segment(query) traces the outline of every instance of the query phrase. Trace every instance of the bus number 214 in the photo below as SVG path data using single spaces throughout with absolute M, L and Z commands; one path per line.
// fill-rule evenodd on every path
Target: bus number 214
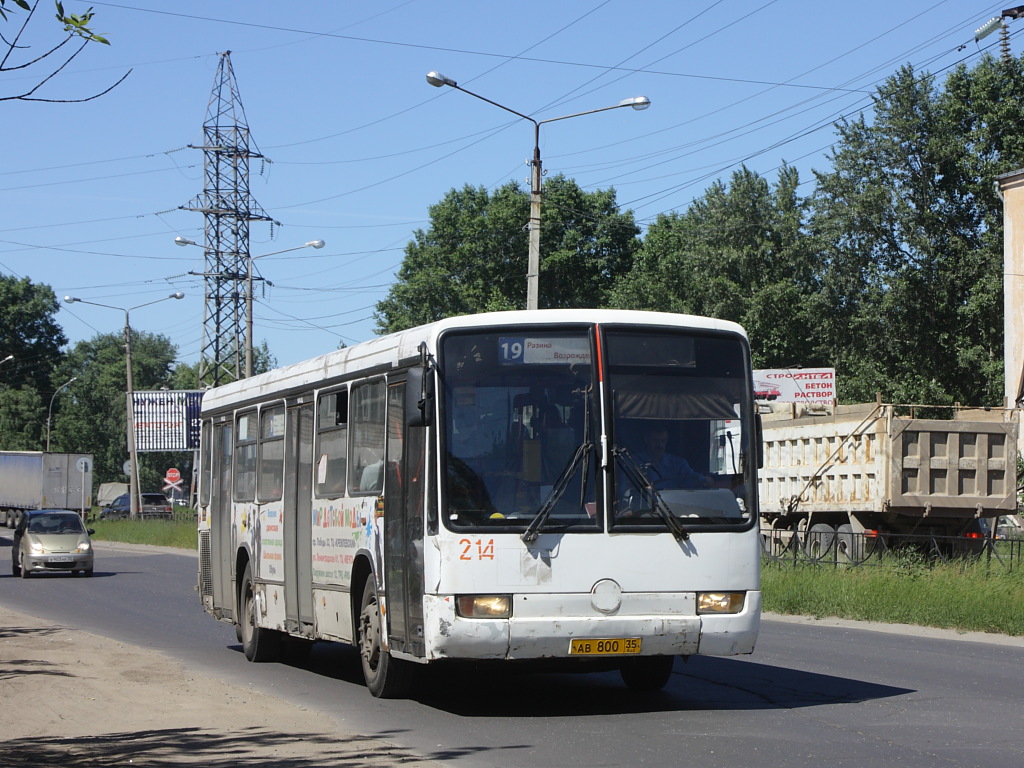
M 475 559 L 480 560 L 486 559 L 493 560 L 495 556 L 494 551 L 494 540 L 490 539 L 486 541 L 478 538 L 475 542 L 464 538 L 459 541 L 462 551 L 459 560 L 471 560 Z M 475 557 L 473 553 L 475 547 Z

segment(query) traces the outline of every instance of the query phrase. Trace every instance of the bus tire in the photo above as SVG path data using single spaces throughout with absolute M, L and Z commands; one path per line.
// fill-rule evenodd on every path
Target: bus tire
M 625 659 L 621 665 L 619 670 L 622 680 L 629 689 L 637 691 L 657 691 L 662 689 L 668 682 L 671 676 L 675 660 L 675 656 L 649 656 L 644 657 Z
M 380 698 L 402 698 L 406 696 L 411 686 L 413 669 L 409 663 L 392 657 L 382 646 L 381 616 L 378 598 L 374 581 L 371 575 L 367 580 L 364 586 L 357 623 L 357 639 L 362 669 L 367 688 L 373 696 Z
M 242 591 L 240 596 L 241 640 L 244 654 L 249 661 L 256 662 L 264 662 L 276 660 L 281 642 L 281 636 L 279 632 L 257 626 L 255 613 L 258 609 L 251 571 L 251 566 L 247 565 L 245 571 L 242 584 Z

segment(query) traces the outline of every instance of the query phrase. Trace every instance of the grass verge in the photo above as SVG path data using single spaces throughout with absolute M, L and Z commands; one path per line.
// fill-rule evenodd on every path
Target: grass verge
M 762 572 L 763 607 L 767 612 L 853 619 L 1015 635 L 1024 635 L 1024 571 L 1007 571 L 1001 566 L 990 566 L 984 561 L 931 566 L 911 557 L 885 565 L 848 568 L 826 566 L 765 563 Z
M 91 537 L 97 541 L 108 541 L 173 547 L 192 550 L 197 550 L 197 528 L 194 520 L 149 520 L 143 521 L 121 520 L 92 520 L 87 525 L 96 532 Z

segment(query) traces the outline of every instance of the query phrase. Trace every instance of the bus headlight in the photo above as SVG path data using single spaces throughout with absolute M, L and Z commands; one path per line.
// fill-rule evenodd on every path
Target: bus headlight
M 733 614 L 741 612 L 744 606 L 745 592 L 703 592 L 697 594 L 697 614 Z
M 487 618 L 496 619 L 509 618 L 511 614 L 511 596 L 491 595 L 464 595 L 456 597 L 457 615 L 464 618 L 482 619 Z

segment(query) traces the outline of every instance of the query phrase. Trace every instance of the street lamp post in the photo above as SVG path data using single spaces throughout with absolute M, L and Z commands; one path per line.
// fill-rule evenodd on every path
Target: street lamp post
M 253 285 L 254 281 L 253 262 L 257 259 L 297 250 L 308 247 L 319 249 L 325 247 L 325 240 L 313 240 L 297 246 L 256 256 L 247 256 L 246 289 L 246 327 L 245 350 L 245 378 L 250 378 L 253 374 Z M 192 245 L 202 247 L 198 242 L 179 236 L 173 241 L 180 246 Z
M 77 379 L 77 377 L 72 377 L 57 389 L 52 396 L 49 405 L 46 427 L 46 452 L 50 452 L 51 421 L 53 405 L 57 394 L 67 387 Z
M 124 328 L 126 367 L 126 419 L 130 466 L 129 478 L 130 482 L 130 518 L 137 519 L 140 506 L 140 489 L 138 469 L 138 458 L 135 431 L 133 370 L 131 352 L 131 342 L 130 311 L 171 299 L 179 300 L 185 297 L 183 292 L 176 292 L 166 297 L 142 304 L 127 308 L 93 302 L 66 295 L 64 299 L 67 304 L 80 303 L 123 311 L 125 320 Z
M 640 96 L 626 99 L 615 105 L 570 114 L 542 120 L 538 120 L 459 86 L 456 81 L 432 70 L 425 78 L 429 84 L 436 87 L 449 86 L 529 121 L 534 125 L 534 150 L 531 165 L 531 185 L 529 230 L 529 244 L 527 282 L 527 310 L 538 309 L 539 283 L 542 185 L 543 174 L 539 144 L 540 126 L 544 124 L 590 114 L 626 107 L 630 107 L 638 111 L 648 108 L 651 102 L 646 96 Z

